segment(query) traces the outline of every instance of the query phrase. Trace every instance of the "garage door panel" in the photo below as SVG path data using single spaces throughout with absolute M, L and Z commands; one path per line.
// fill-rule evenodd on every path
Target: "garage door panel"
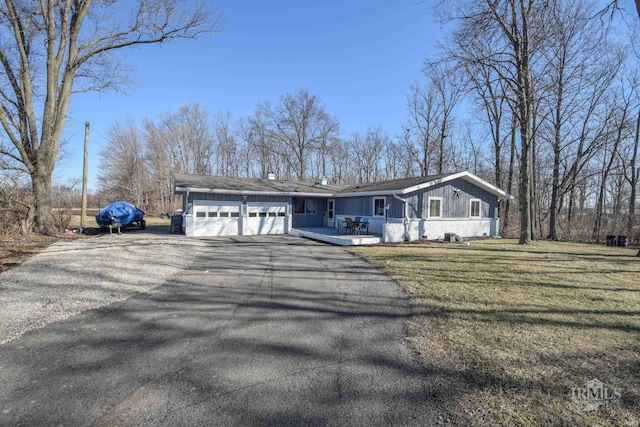
M 240 234 L 240 205 L 227 205 L 200 203 L 194 202 L 194 236 L 235 236 Z
M 269 205 L 249 205 L 248 207 L 248 219 L 247 230 L 248 234 L 256 235 L 275 234 L 285 234 L 285 227 L 287 204 Z

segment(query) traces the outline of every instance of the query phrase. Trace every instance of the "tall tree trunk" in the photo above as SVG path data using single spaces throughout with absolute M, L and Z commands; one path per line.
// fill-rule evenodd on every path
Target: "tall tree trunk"
M 528 131 L 521 132 L 521 144 L 522 149 L 520 167 L 521 165 L 520 180 L 520 221 L 521 219 L 519 244 L 531 245 L 531 231 L 532 227 L 531 214 L 531 178 L 532 174 L 531 156 L 531 147 L 528 138 Z M 524 126 L 528 127 L 528 124 L 521 124 L 521 131 Z
M 554 143 L 553 151 L 554 150 L 552 182 L 552 188 L 551 201 L 549 211 L 549 230 L 547 238 L 550 240 L 558 240 L 557 231 L 557 217 L 559 200 L 560 188 L 560 148 L 558 144 Z
M 631 239 L 635 222 L 635 208 L 637 196 L 637 187 L 639 182 L 640 169 L 637 165 L 637 161 L 640 138 L 640 110 L 639 108 L 636 126 L 634 140 L 634 144 L 631 161 L 630 160 L 631 177 L 630 182 L 631 188 L 629 202 L 629 212 L 627 224 L 627 234 Z
M 446 120 L 444 120 L 442 125 L 441 134 L 440 132 L 439 151 L 438 170 L 438 174 L 442 174 L 444 171 L 444 144 L 445 136 Z
M 538 188 L 538 174 L 537 153 L 536 141 L 533 135 L 535 127 L 535 123 L 532 124 L 531 151 L 531 156 L 530 160 L 531 166 L 531 233 L 532 239 L 536 240 L 536 230 L 540 223 L 539 217 L 538 216 L 541 210 L 539 205 Z
M 510 4 L 510 16 L 508 22 L 497 9 L 496 2 L 486 0 L 494 19 L 498 22 L 511 45 L 516 65 L 515 73 L 517 78 L 517 83 L 514 89 L 517 99 L 516 106 L 518 117 L 521 145 L 520 180 L 520 220 L 521 218 L 519 244 L 530 245 L 532 236 L 532 193 L 533 175 L 531 122 L 533 89 L 531 79 L 531 66 L 530 61 L 531 51 L 529 30 L 531 15 L 533 8 L 533 0 L 526 4 L 524 0 L 514 1 Z
M 595 214 L 593 232 L 593 238 L 596 242 L 600 242 L 600 236 L 602 225 L 602 217 L 604 213 L 604 195 L 606 188 L 606 183 L 608 175 L 606 168 L 602 172 L 601 182 L 600 184 L 596 201 Z
M 52 172 L 48 171 L 43 165 L 37 163 L 34 170 L 31 174 L 32 187 L 34 196 L 34 218 L 36 227 L 35 231 L 42 234 L 54 234 L 51 210 L 51 192 Z
M 507 191 L 511 194 L 513 186 L 514 177 L 515 171 L 515 165 L 517 142 L 516 130 L 517 128 L 517 122 L 515 114 L 512 114 L 511 132 L 510 139 L 510 153 L 508 174 L 507 181 Z M 504 219 L 503 230 L 507 229 L 511 205 L 511 201 L 507 199 L 505 206 L 505 215 Z
M 555 107 L 554 128 L 553 151 L 554 155 L 553 160 L 552 191 L 551 200 L 549 211 L 549 230 L 547 238 L 550 240 L 558 240 L 557 233 L 557 217 L 560 194 L 560 172 L 561 150 L 561 144 L 562 140 L 561 133 L 562 114 L 563 94 L 563 84 L 558 84 L 558 98 Z M 561 68 L 560 82 L 562 82 L 562 74 L 563 68 Z
M 574 182 L 569 189 L 569 201 L 567 211 L 566 223 L 567 221 L 566 228 L 567 231 L 566 236 L 567 240 L 571 240 L 572 229 L 573 221 L 572 223 L 573 218 L 573 214 L 575 203 L 575 191 L 576 187 Z

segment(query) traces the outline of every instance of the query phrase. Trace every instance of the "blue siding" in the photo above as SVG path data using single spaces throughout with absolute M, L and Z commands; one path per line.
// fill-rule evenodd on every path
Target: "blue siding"
M 349 215 L 354 216 L 371 217 L 373 216 L 374 202 L 374 198 L 379 197 L 385 197 L 385 203 L 391 204 L 388 214 L 389 218 L 402 218 L 403 212 L 403 203 L 395 198 L 391 195 L 386 196 L 364 196 L 336 198 L 336 215 L 340 216 Z
M 481 202 L 481 218 L 493 218 L 494 210 L 498 205 L 498 198 L 492 194 L 462 179 L 456 179 L 456 180 L 430 187 L 410 194 L 410 199 L 414 201 L 414 211 L 419 211 L 423 218 L 427 218 L 428 214 L 428 197 L 442 197 L 442 218 L 468 218 L 470 214 L 470 203 L 471 199 L 479 199 Z M 461 189 L 456 197 L 454 190 L 457 188 Z
M 232 194 L 200 193 L 189 193 L 189 203 L 193 203 L 194 200 L 224 201 L 237 202 L 243 202 L 244 198 L 242 195 Z M 291 197 L 287 196 L 268 196 L 248 195 L 246 199 L 248 203 L 255 202 L 268 202 L 291 203 Z
M 470 218 L 470 199 L 479 199 L 481 203 L 481 218 L 493 218 L 495 209 L 498 205 L 498 198 L 492 194 L 463 179 L 458 179 L 437 185 L 401 196 L 407 203 L 408 216 L 415 219 L 428 217 L 428 197 L 442 197 L 442 218 Z M 352 197 L 336 198 L 336 215 L 342 216 L 347 215 L 373 216 L 373 196 Z M 403 203 L 391 195 L 386 195 L 386 203 L 390 203 L 389 218 L 403 218 Z M 454 192 L 455 187 L 461 189 L 456 197 Z
M 373 212 L 373 197 L 349 197 L 347 198 L 336 198 L 336 215 L 343 215 L 372 216 Z
M 294 212 L 296 198 L 292 198 L 292 227 L 324 227 L 324 214 L 327 209 L 327 198 L 302 198 L 305 199 L 310 199 L 314 201 L 315 207 L 315 213 L 304 213 L 298 214 Z
M 403 197 L 407 200 L 407 204 L 408 214 L 409 218 L 422 218 L 423 194 L 425 194 L 421 191 L 412 193 Z

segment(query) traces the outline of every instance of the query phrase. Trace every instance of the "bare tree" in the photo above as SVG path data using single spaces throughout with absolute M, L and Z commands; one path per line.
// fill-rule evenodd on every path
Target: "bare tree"
M 504 167 L 503 163 L 504 157 L 503 148 L 508 139 L 510 132 L 509 127 L 505 133 L 503 130 L 505 123 L 502 119 L 509 114 L 510 110 L 508 103 L 509 95 L 505 93 L 504 80 L 499 78 L 499 74 L 493 69 L 500 64 L 489 65 L 478 61 L 468 61 L 466 57 L 461 64 L 468 76 L 471 83 L 471 87 L 476 96 L 475 100 L 480 105 L 490 131 L 493 148 L 495 172 L 494 180 L 496 185 L 503 189 L 505 183 L 503 181 Z
M 5 0 L 0 7 L 0 63 L 3 71 L 0 75 L 0 123 L 12 145 L 11 150 L 3 150 L 2 154 L 22 163 L 30 174 L 35 203 L 35 225 L 37 232 L 53 232 L 51 217 L 51 180 L 72 93 L 80 91 L 91 91 L 111 88 L 123 82 L 124 68 L 111 53 L 129 46 L 163 42 L 173 38 L 193 38 L 204 32 L 218 30 L 220 14 L 201 3 L 191 3 L 184 8 L 178 0 L 142 0 L 134 2 L 79 0 L 51 0 L 31 1 Z
M 411 159 L 406 154 L 405 143 L 401 141 L 389 139 L 384 149 L 383 155 L 384 159 L 384 174 L 383 179 L 389 180 L 390 179 L 398 179 L 412 176 L 412 168 Z
M 629 122 L 628 117 L 630 105 L 627 102 L 617 107 L 614 99 L 609 108 L 610 111 L 615 111 L 616 113 L 609 122 L 608 131 L 605 137 L 605 141 L 601 155 L 602 159 L 601 163 L 600 180 L 600 184 L 596 200 L 595 212 L 593 230 L 593 237 L 595 241 L 599 241 L 605 210 L 605 202 L 608 180 L 614 169 L 614 166 L 619 157 L 619 149 L 622 142 L 625 137 L 625 128 L 628 129 Z
M 319 145 L 338 132 L 337 122 L 326 113 L 317 95 L 311 95 L 305 90 L 300 90 L 293 94 L 287 94 L 281 97 L 279 105 L 272 107 L 268 103 L 259 105 L 261 115 L 265 118 L 270 142 L 268 149 L 274 153 L 287 164 L 288 168 L 298 181 L 303 181 L 307 178 L 307 170 L 312 152 L 318 149 Z
M 162 212 L 168 212 L 176 206 L 176 199 L 173 189 L 173 177 L 175 173 L 211 174 L 213 170 L 211 162 L 214 157 L 214 138 L 208 112 L 197 103 L 180 106 L 176 112 L 168 112 L 161 115 L 157 122 L 147 118 L 143 123 L 144 131 L 144 140 L 140 147 L 144 154 L 144 160 L 150 175 L 147 199 L 150 206 Z
M 434 87 L 425 83 L 421 84 L 419 83 L 411 86 L 407 102 L 409 117 L 406 129 L 406 135 L 405 140 L 409 154 L 414 161 L 419 167 L 421 176 L 427 176 L 429 175 L 434 155 L 434 145 L 436 144 L 438 132 L 437 127 L 439 112 L 439 97 Z
M 456 55 L 467 62 L 477 61 L 494 69 L 513 95 L 514 112 L 517 118 L 520 141 L 520 186 L 519 197 L 521 214 L 520 219 L 520 244 L 530 244 L 532 239 L 533 213 L 533 171 L 533 119 L 534 95 L 533 72 L 535 55 L 547 29 L 544 21 L 545 3 L 537 0 L 486 0 L 481 2 L 465 1 L 457 3 L 453 18 L 459 24 L 453 35 L 457 47 L 461 51 Z M 488 53 L 485 48 L 489 43 L 492 48 Z
M 27 234 L 31 230 L 33 218 L 32 197 L 32 192 L 25 180 L 25 174 L 19 171 L 11 170 L 2 170 L 0 173 L 0 235 Z
M 438 156 L 437 161 L 437 174 L 445 173 L 445 141 L 451 130 L 453 123 L 453 112 L 460 101 L 464 90 L 463 75 L 455 66 L 455 64 L 444 61 L 427 62 L 423 71 L 434 91 L 437 99 L 436 118 L 437 137 L 436 135 Z
M 247 163 L 248 176 L 264 177 L 270 171 L 275 172 L 279 172 L 275 153 L 279 152 L 279 149 L 272 149 L 278 143 L 272 140 L 268 128 L 268 120 L 265 116 L 265 112 L 270 110 L 270 106 L 263 104 L 259 104 L 253 116 L 249 117 L 241 122 L 240 128 L 242 137 L 246 146 L 247 154 L 251 156 Z
M 630 237 L 633 233 L 633 230 L 635 223 L 636 212 L 637 190 L 640 178 L 640 168 L 638 165 L 638 155 L 640 143 L 640 108 L 636 107 L 638 110 L 635 126 L 635 133 L 634 133 L 632 149 L 630 157 L 629 166 L 624 170 L 628 170 L 628 175 L 626 175 L 630 186 L 629 206 L 628 210 L 627 233 Z
M 370 127 L 364 135 L 357 132 L 353 133 L 347 143 L 349 144 L 351 156 L 353 160 L 353 165 L 358 174 L 357 179 L 357 183 L 376 182 L 383 178 L 382 171 L 383 155 L 385 147 L 389 145 L 391 139 L 380 125 L 374 127 Z
M 601 111 L 612 82 L 620 69 L 622 58 L 615 47 L 608 43 L 604 27 L 594 17 L 594 8 L 588 3 L 578 1 L 549 3 L 550 30 L 548 35 L 549 41 L 544 51 L 545 96 L 543 100 L 547 113 L 541 122 L 544 128 L 543 138 L 549 142 L 553 152 L 552 190 L 550 198 L 548 239 L 557 240 L 557 217 L 563 206 L 563 198 L 580 172 L 600 147 L 603 141 L 596 129 L 603 129 Z
M 146 190 L 149 186 L 147 180 L 149 174 L 144 161 L 145 151 L 141 136 L 136 124 L 131 119 L 123 123 L 117 122 L 112 125 L 108 132 L 108 145 L 101 150 L 100 181 L 100 192 L 112 200 L 124 199 L 140 207 L 147 208 L 145 197 Z
M 213 131 L 216 143 L 214 151 L 215 155 L 213 162 L 215 165 L 215 174 L 222 176 L 238 176 L 238 148 L 231 113 L 229 109 L 218 112 L 214 117 Z
M 329 163 L 331 167 L 331 171 L 329 173 L 335 183 L 342 184 L 354 182 L 353 168 L 351 167 L 350 156 L 350 152 L 351 152 L 349 144 L 343 139 L 339 137 L 331 138 L 329 152 Z
M 334 117 L 327 116 L 325 120 L 322 120 L 319 127 L 318 138 L 315 153 L 315 160 L 316 166 L 315 175 L 318 177 L 327 177 L 328 171 L 329 155 L 329 151 L 331 148 L 332 141 L 336 138 L 339 133 L 339 123 Z
M 609 13 L 611 14 L 617 11 L 621 11 L 626 14 L 625 9 L 620 0 L 612 0 L 606 4 L 604 8 L 602 9 L 601 14 L 605 14 Z M 635 4 L 637 13 L 640 19 L 640 0 L 635 0 Z

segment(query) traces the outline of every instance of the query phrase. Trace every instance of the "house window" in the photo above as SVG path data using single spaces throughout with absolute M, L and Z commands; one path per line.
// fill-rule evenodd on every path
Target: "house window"
M 374 197 L 373 202 L 373 215 L 376 216 L 385 216 L 385 204 L 386 200 L 385 197 Z
M 428 206 L 429 210 L 428 215 L 429 218 L 441 218 L 442 216 L 442 198 L 440 197 L 429 197 L 428 200 Z
M 305 213 L 310 214 L 315 214 L 316 212 L 315 204 L 315 200 L 311 199 L 305 199 Z
M 478 199 L 472 199 L 470 202 L 470 217 L 474 218 L 478 218 L 481 216 L 480 211 L 481 205 L 481 201 Z
M 309 214 L 313 215 L 316 214 L 316 200 L 312 199 L 294 198 L 293 204 L 294 206 L 294 214 Z

